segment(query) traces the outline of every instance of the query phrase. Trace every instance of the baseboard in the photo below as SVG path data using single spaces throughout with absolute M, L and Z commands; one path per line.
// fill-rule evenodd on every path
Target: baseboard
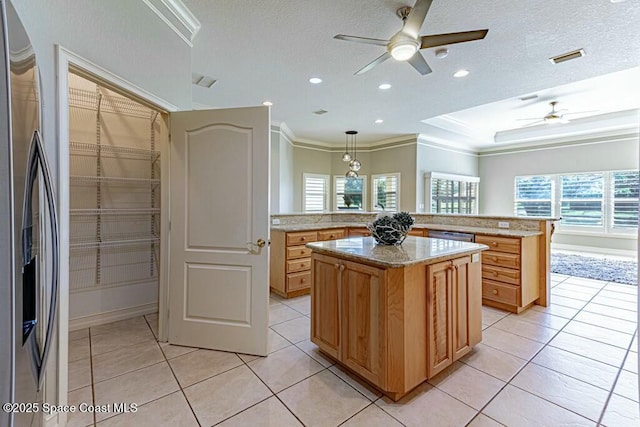
M 636 251 L 632 251 L 617 249 L 603 248 L 599 247 L 581 246 L 575 245 L 565 244 L 551 243 L 551 250 L 561 250 L 577 252 L 592 253 L 602 255 L 608 255 L 629 257 L 636 258 L 638 254 Z
M 158 312 L 158 302 L 147 304 L 101 313 L 69 320 L 69 332 L 85 328 L 113 322 L 144 315 Z

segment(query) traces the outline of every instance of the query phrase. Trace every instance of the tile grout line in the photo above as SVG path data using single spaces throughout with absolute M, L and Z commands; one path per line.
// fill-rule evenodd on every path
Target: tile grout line
M 599 418 L 596 425 L 600 426 L 605 415 L 610 401 L 614 393 L 615 388 L 618 382 L 619 378 L 623 371 L 626 360 L 629 355 L 630 350 L 633 344 L 633 338 L 637 337 L 638 332 L 636 329 L 636 333 L 633 334 L 633 337 L 627 349 L 627 351 L 624 357 L 621 365 L 615 378 L 612 386 L 605 401 L 605 404 L 602 410 Z
M 547 399 L 539 396 L 535 394 L 516 386 L 510 383 L 531 363 L 537 365 L 536 363 L 532 362 L 535 357 L 548 346 L 551 341 L 572 321 L 573 321 L 578 314 L 583 310 L 586 305 L 590 303 L 606 285 L 606 283 L 589 301 L 585 303 L 583 307 L 578 310 L 560 330 L 546 343 L 536 352 L 533 355 L 512 377 L 507 381 L 506 381 L 504 386 L 482 407 L 478 413 L 482 413 L 501 392 L 509 385 L 510 385 L 519 389 L 536 397 L 546 401 L 558 407 L 575 414 L 586 419 L 590 419 L 586 417 Z M 603 413 L 606 409 L 606 406 L 608 402 L 607 400 L 603 408 Z M 511 316 L 514 313 L 510 313 L 504 318 Z M 551 369 L 554 372 L 558 372 Z M 587 357 L 582 355 L 580 356 Z M 567 376 L 574 378 L 568 375 Z M 565 374 L 559 373 L 565 375 Z
M 183 388 L 174 371 L 172 366 L 162 348 L 159 341 L 156 338 L 156 344 L 169 368 L 179 388 L 179 389 L 188 405 L 191 412 L 197 423 L 201 427 L 202 426 L 192 406 L 185 393 Z M 146 317 L 143 316 L 149 327 L 150 328 L 149 322 L 147 321 Z M 162 396 L 165 397 L 167 396 Z

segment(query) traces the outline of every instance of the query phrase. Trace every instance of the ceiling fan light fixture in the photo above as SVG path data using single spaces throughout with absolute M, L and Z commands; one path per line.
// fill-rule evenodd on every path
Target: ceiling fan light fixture
M 561 123 L 562 119 L 561 115 L 551 114 L 546 116 L 545 115 L 544 120 L 545 122 L 551 124 Z
M 390 53 L 393 58 L 398 61 L 407 61 L 417 52 L 418 48 L 417 43 L 412 41 L 406 40 L 408 41 L 402 41 L 396 44 L 391 47 Z

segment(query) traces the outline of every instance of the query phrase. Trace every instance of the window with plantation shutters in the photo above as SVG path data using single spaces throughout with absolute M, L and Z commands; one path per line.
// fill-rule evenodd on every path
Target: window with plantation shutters
M 429 205 L 428 212 L 433 213 L 474 214 L 478 214 L 478 201 L 479 181 L 478 177 L 447 174 L 434 172 L 425 174 L 426 181 L 425 185 L 426 193 L 426 200 Z
M 344 176 L 334 176 L 334 206 L 336 210 L 365 210 L 366 202 L 365 198 L 366 182 L 366 176 L 361 175 L 356 178 L 347 178 Z
M 622 170 L 624 171 L 595 172 L 538 176 L 520 176 L 515 178 L 514 214 L 521 216 L 561 216 L 559 229 L 597 233 L 632 234 L 636 232 L 638 224 L 639 184 L 639 170 Z
M 546 176 L 531 176 L 527 177 L 515 177 L 515 195 L 514 199 L 515 203 L 514 210 L 515 215 L 520 216 L 545 217 L 549 217 L 553 216 L 553 207 L 554 183 L 552 177 Z
M 323 175 L 303 173 L 303 210 L 306 212 L 320 212 L 328 210 L 329 190 L 329 175 Z
M 399 211 L 400 185 L 400 173 L 392 173 L 390 174 L 372 175 L 372 206 L 374 211 Z
M 610 203 L 611 221 L 612 228 L 629 229 L 636 229 L 638 225 L 639 184 L 639 175 L 638 171 L 620 171 L 611 173 Z
M 589 174 L 580 174 L 564 175 L 560 176 L 561 193 L 560 198 L 560 206 L 561 224 L 565 225 L 586 226 L 599 226 L 603 225 L 604 187 L 604 177 L 602 173 L 591 173 Z

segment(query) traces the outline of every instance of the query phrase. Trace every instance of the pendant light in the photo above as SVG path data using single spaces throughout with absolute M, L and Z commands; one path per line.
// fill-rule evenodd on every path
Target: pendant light
M 345 145 L 345 152 L 342 157 L 342 161 L 345 162 L 350 162 L 352 159 L 350 154 L 349 153 L 349 138 L 350 140 L 349 133 L 351 131 L 347 131 L 346 133 L 345 131 L 346 136 Z
M 357 147 L 356 136 L 359 132 L 352 130 L 345 132 L 347 136 L 347 151 L 350 139 L 353 149 L 353 155 L 349 155 L 348 151 L 344 156 L 343 154 L 343 161 L 346 161 L 345 158 L 348 154 L 350 159 L 349 162 L 349 171 L 344 175 L 348 178 L 354 178 L 358 177 L 358 172 L 361 168 L 361 162 L 357 158 Z

